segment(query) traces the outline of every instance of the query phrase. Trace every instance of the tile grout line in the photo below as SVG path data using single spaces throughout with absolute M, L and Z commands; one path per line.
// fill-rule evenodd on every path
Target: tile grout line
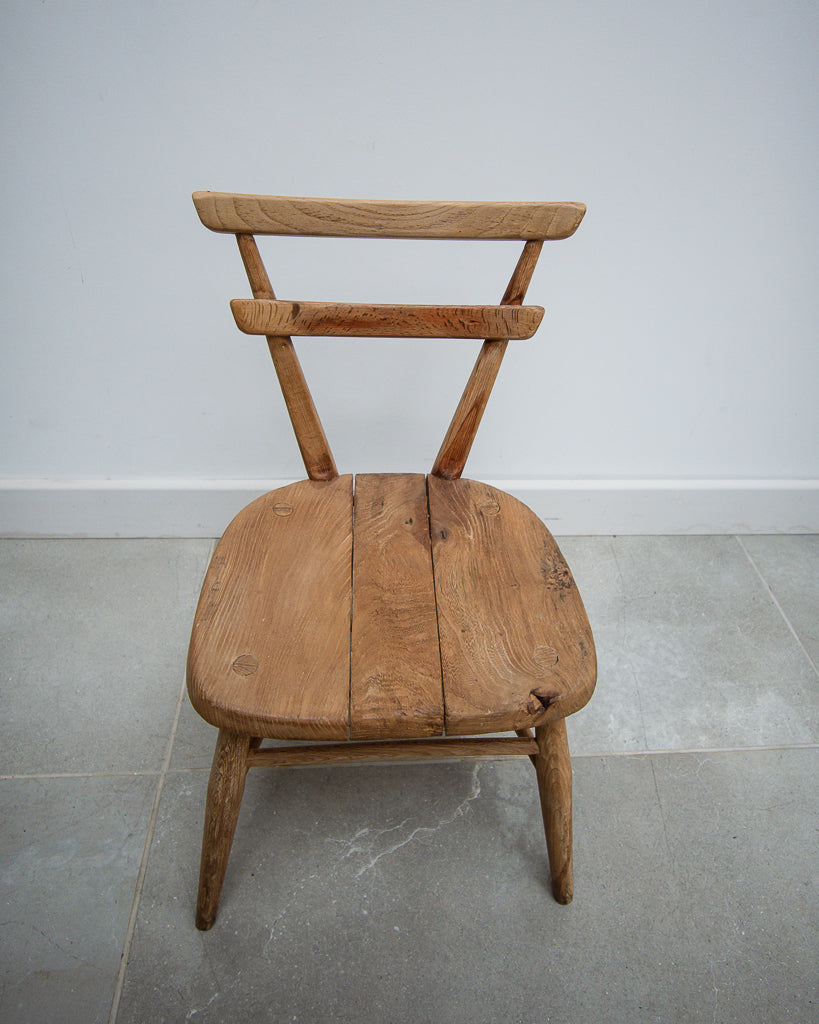
M 628 597 L 628 590 L 623 586 L 623 600 L 619 604 L 617 620 L 618 624 L 618 631 L 622 643 L 628 655 L 628 672 L 632 680 L 636 694 L 638 717 L 643 739 L 647 738 L 648 733 L 643 708 L 641 688 L 634 665 L 634 660 L 627 636 L 626 616 Z M 610 548 L 617 574 L 619 584 L 623 584 L 624 578 L 617 554 L 617 547 L 613 542 L 614 538 L 608 538 L 611 542 Z
M 108 1024 L 116 1024 L 121 997 L 135 929 L 150 852 L 153 841 L 161 796 L 168 771 L 179 722 L 185 690 L 185 680 L 183 679 L 179 692 L 173 721 L 163 761 L 159 773 L 154 797 L 148 823 L 145 841 L 135 887 L 119 968 L 117 974 Z
M 134 778 L 159 776 L 160 770 L 144 770 L 127 772 L 105 771 L 97 772 L 91 771 L 75 772 L 16 773 L 0 774 L 0 781 L 29 780 L 73 779 L 102 778 Z
M 571 754 L 572 761 L 593 758 L 621 757 L 626 758 L 678 755 L 701 755 L 782 751 L 819 749 L 819 743 L 793 743 L 791 744 L 779 744 L 725 747 L 687 748 L 676 748 L 607 752 L 588 752 Z
M 762 583 L 771 599 L 817 677 L 819 677 L 819 670 L 801 640 L 773 591 L 754 560 L 747 549 L 740 536 L 736 534 L 735 539 Z
M 611 750 L 572 752 L 572 761 L 587 758 L 622 758 L 677 755 L 718 754 L 745 752 L 801 750 L 819 749 L 819 742 L 805 743 L 761 744 L 742 746 L 714 747 L 660 748 L 615 751 Z M 162 773 L 157 770 L 125 773 L 102 772 L 22 774 L 0 774 L 0 781 L 25 781 L 71 779 L 159 777 Z M 181 767 L 168 770 L 165 775 L 205 774 L 210 772 L 210 767 Z M 439 758 L 409 759 L 392 763 L 399 764 L 447 763 L 450 759 L 443 756 Z M 473 755 L 461 757 L 461 760 L 490 760 L 506 763 L 510 758 Z M 287 769 L 318 767 L 329 767 L 333 762 L 317 762 L 306 765 L 288 765 Z M 374 762 L 361 760 L 361 765 L 368 765 Z
M 122 778 L 143 778 L 158 777 L 163 774 L 160 769 L 128 772 L 96 772 L 92 771 L 71 773 L 34 773 L 0 774 L 0 781 L 50 780 L 67 779 Z M 210 767 L 185 767 L 170 769 L 164 774 L 177 774 L 210 772 Z

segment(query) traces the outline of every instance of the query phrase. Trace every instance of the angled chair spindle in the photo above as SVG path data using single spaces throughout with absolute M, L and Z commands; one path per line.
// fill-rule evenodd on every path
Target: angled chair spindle
M 205 227 L 235 235 L 254 297 L 230 303 L 239 330 L 265 335 L 309 479 L 266 494 L 238 513 L 218 544 L 204 582 L 192 630 L 188 659 L 188 691 L 195 709 L 219 731 L 207 795 L 196 923 L 203 930 L 214 923 L 248 768 L 385 759 L 528 755 L 536 770 L 554 897 L 565 904 L 573 895 L 571 768 L 564 718 L 584 706 L 595 688 L 596 662 L 593 639 L 577 587 L 553 537 L 529 508 L 495 488 L 461 477 L 509 339 L 532 337 L 543 316 L 542 307 L 522 305 L 544 241 L 566 238 L 576 231 L 586 207 L 577 203 L 440 203 L 313 199 L 198 192 L 193 201 Z M 293 336 L 478 338 L 484 341 L 430 474 L 339 475 L 292 342 Z M 519 239 L 525 246 L 498 306 L 420 306 L 277 300 L 256 244 L 255 234 L 369 238 Z M 304 741 L 295 746 L 265 748 L 264 738 Z
M 317 480 L 329 480 L 339 476 L 320 420 L 290 336 L 267 334 L 267 342 L 298 444 L 309 478 Z M 275 296 L 254 237 L 245 233 L 237 233 L 236 239 L 255 301 L 275 301 Z

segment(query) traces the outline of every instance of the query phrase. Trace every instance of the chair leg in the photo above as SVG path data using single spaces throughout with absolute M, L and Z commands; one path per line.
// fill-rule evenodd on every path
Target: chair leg
M 214 923 L 244 789 L 251 738 L 220 728 L 213 760 L 207 794 L 196 915 L 196 927 L 201 930 L 208 930 Z
M 561 719 L 535 729 L 535 737 L 539 750 L 534 758 L 547 845 L 553 893 L 555 899 L 562 904 L 569 904 L 573 897 L 572 822 L 572 774 L 565 719 Z

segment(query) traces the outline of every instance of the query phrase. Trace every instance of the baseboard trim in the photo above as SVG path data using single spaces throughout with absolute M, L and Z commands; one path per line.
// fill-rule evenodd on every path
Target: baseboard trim
M 819 480 L 506 480 L 486 481 L 514 495 L 535 511 L 556 535 L 665 534 L 752 534 L 819 533 Z M 254 480 L 171 479 L 71 480 L 0 479 L 0 537 L 219 537 L 234 514 L 256 496 L 291 482 L 286 479 Z

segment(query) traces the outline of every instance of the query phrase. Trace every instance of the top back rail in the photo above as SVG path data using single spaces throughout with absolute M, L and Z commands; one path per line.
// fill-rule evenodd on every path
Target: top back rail
M 252 195 L 202 191 L 194 193 L 193 200 L 202 223 L 211 230 L 232 233 L 337 237 L 416 239 L 558 240 L 572 236 L 585 213 L 585 204 L 572 202 L 545 203 L 535 202 L 443 202 L 322 199 Z
M 544 241 L 568 238 L 577 229 L 586 209 L 583 203 L 436 202 L 317 199 L 198 191 L 192 197 L 202 223 L 211 230 L 235 234 L 254 298 L 231 302 L 237 325 L 248 333 L 265 334 L 309 479 L 328 480 L 339 475 L 292 343 L 292 335 L 436 337 L 480 337 L 485 339 L 432 469 L 432 474 L 450 480 L 461 476 L 510 337 L 531 337 L 543 314 L 542 308 L 521 306 Z M 254 239 L 255 234 L 363 238 L 493 240 L 521 240 L 526 243 L 499 306 L 412 306 L 279 302 L 275 296 Z

